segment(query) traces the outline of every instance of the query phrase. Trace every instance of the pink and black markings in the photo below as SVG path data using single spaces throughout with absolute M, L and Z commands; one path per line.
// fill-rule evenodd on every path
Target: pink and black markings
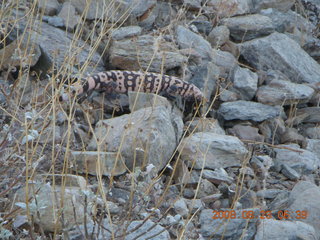
M 149 93 L 165 93 L 171 96 L 181 96 L 187 100 L 195 100 L 200 102 L 203 98 L 203 93 L 194 85 L 181 80 L 175 77 L 153 73 L 146 73 L 135 71 L 125 71 L 111 70 L 113 71 L 100 72 L 85 79 L 83 85 L 73 85 L 74 89 L 73 94 L 78 96 L 79 95 L 84 94 L 92 90 L 102 90 L 108 93 L 121 93 L 126 94 L 130 91 L 137 91 Z

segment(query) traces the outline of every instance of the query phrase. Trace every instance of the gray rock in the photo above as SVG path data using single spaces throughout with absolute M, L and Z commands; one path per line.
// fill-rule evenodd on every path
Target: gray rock
M 64 27 L 70 31 L 72 32 L 76 26 L 80 21 L 80 16 L 76 14 L 76 10 L 74 6 L 69 2 L 65 2 L 64 4 L 63 2 L 62 8 L 59 13 L 58 16 L 59 17 L 62 19 L 63 19 Z
M 110 119 L 99 121 L 95 129 L 95 135 L 98 142 L 93 137 L 89 144 L 88 149 L 93 150 L 97 150 L 97 145 L 99 142 L 99 151 L 119 152 L 125 160 L 128 167 L 132 168 L 134 163 L 138 166 L 152 164 L 154 165 L 157 171 L 161 169 L 166 165 L 172 154 L 182 134 L 183 123 L 181 117 L 171 112 L 171 108 L 167 108 L 163 106 L 153 108 L 151 107 L 138 110 L 133 113 Z
M 111 38 L 115 40 L 121 40 L 126 38 L 130 38 L 131 37 L 140 35 L 142 32 L 142 28 L 139 26 L 126 26 L 128 27 L 123 27 L 115 29 L 111 34 Z
M 220 67 L 220 76 L 223 77 L 227 78 L 230 72 L 234 70 L 237 65 L 237 61 L 236 59 L 231 53 L 224 51 L 213 49 L 213 58 L 211 62 Z
M 219 185 L 220 183 L 224 182 L 228 184 L 230 184 L 233 182 L 233 178 L 227 175 L 229 174 L 222 168 L 221 168 L 213 171 L 212 170 L 204 169 L 203 172 L 203 178 L 204 178 L 215 184 Z
M 198 52 L 199 52 L 203 60 L 208 60 L 210 61 L 213 57 L 212 49 L 210 43 L 207 41 L 201 36 L 195 33 L 184 27 L 179 25 L 176 29 L 176 36 L 178 44 L 181 49 L 190 48 L 194 49 Z
M 289 199 L 290 205 L 288 210 L 292 212 L 293 216 L 297 216 L 297 211 L 308 213 L 306 219 L 301 219 L 302 222 L 313 226 L 316 231 L 316 236 L 318 237 L 312 239 L 320 239 L 320 218 L 319 220 L 320 212 L 319 200 L 320 198 L 320 188 L 314 184 L 302 181 L 301 181 L 296 184 L 291 193 Z
M 316 139 L 306 139 L 307 143 L 306 150 L 310 151 L 317 155 L 320 159 L 320 140 Z
M 320 139 L 320 128 L 318 127 L 311 127 L 307 128 L 303 134 L 307 137 L 313 139 Z
M 56 0 L 39 0 L 37 3 L 39 8 L 42 13 L 43 10 L 45 16 L 46 15 L 52 16 L 56 14 L 60 5 L 58 1 Z
M 310 100 L 314 93 L 314 90 L 310 87 L 306 85 L 302 84 L 298 84 L 292 83 L 288 81 L 278 80 L 272 80 L 268 85 L 259 87 L 257 94 L 258 101 L 264 104 L 275 105 L 289 105 L 297 102 L 302 103 L 306 103 Z
M 202 34 L 208 35 L 212 29 L 212 22 L 208 21 L 200 20 L 195 20 L 191 22 L 190 21 L 190 25 L 192 25 L 196 27 L 198 32 Z
M 283 220 L 281 221 L 273 219 L 264 219 L 259 222 L 256 234 L 254 240 L 259 240 L 272 239 L 276 240 L 291 239 L 299 239 L 312 240 L 316 240 L 316 236 L 315 229 L 311 226 L 305 223 L 298 221 L 291 221 Z
M 243 124 L 238 124 L 227 130 L 229 134 L 230 134 L 237 137 L 242 140 L 247 140 L 260 142 L 264 142 L 264 136 L 263 136 L 258 133 L 259 129 L 254 127 L 242 125 Z
M 291 8 L 294 5 L 295 1 L 296 0 L 253 0 L 253 5 L 256 11 L 267 8 L 274 8 L 285 12 Z
M 300 145 L 303 148 L 307 147 L 306 146 L 306 141 L 305 137 L 304 137 L 300 134 L 299 134 L 297 129 L 293 128 L 286 128 L 286 130 L 282 136 L 281 134 L 281 143 L 286 144 L 292 143 L 296 143 Z
M 184 139 L 179 147 L 179 151 L 183 160 L 187 161 L 190 166 L 195 163 L 194 167 L 197 169 L 202 169 L 202 167 L 210 169 L 230 167 L 231 166 L 239 166 L 241 161 L 243 160 L 248 152 L 244 145 L 239 139 L 235 137 L 210 133 L 199 132 L 192 135 Z
M 189 8 L 191 10 L 199 10 L 201 7 L 201 0 L 183 0 L 183 4 L 185 4 L 187 8 Z
M 189 127 L 189 129 L 187 129 L 190 133 L 192 132 L 196 133 L 197 132 L 210 132 L 218 134 L 225 135 L 225 131 L 224 130 L 219 124 L 218 120 L 210 118 L 196 118 L 192 121 L 190 121 L 186 122 L 185 127 Z
M 109 55 L 110 53 L 109 61 L 113 67 L 128 70 L 147 69 L 151 72 L 161 72 L 163 65 L 164 71 L 178 67 L 182 68 L 181 67 L 187 62 L 187 58 L 175 50 L 173 43 L 167 42 L 161 38 L 149 35 L 138 36 L 135 41 L 130 40 L 121 40 L 113 42 L 110 48 Z
M 261 190 L 256 193 L 257 195 L 257 197 L 259 197 L 267 199 L 272 199 L 276 197 L 277 195 L 282 193 L 286 191 L 278 189 L 277 189 L 267 189 L 265 190 Z
M 204 239 L 213 240 L 217 240 L 222 238 L 227 240 L 238 239 L 243 239 L 247 240 L 252 239 L 255 233 L 256 229 L 255 222 L 256 224 L 257 219 L 246 219 L 241 216 L 244 211 L 244 217 L 246 217 L 245 213 L 252 210 L 255 214 L 259 213 L 258 209 L 243 209 L 239 211 L 236 211 L 237 218 L 229 221 L 226 219 L 213 219 L 214 215 L 211 209 L 202 210 L 200 215 L 201 233 Z
M 84 64 L 88 67 L 85 70 L 89 72 L 100 71 L 104 71 L 105 69 L 101 60 L 101 56 L 96 52 L 91 53 L 91 47 L 82 41 L 78 39 L 77 41 L 79 45 L 75 45 L 71 49 L 73 35 L 67 33 L 63 30 L 53 27 L 43 22 L 42 23 L 36 22 L 41 26 L 39 32 L 33 32 L 33 34 L 42 49 L 50 58 L 55 64 L 58 70 L 63 65 L 64 69 L 70 69 L 72 73 L 77 73 L 78 69 L 82 68 Z M 79 51 L 79 46 L 81 46 L 81 51 Z
M 81 240 L 86 238 L 86 231 L 87 233 L 88 238 L 89 238 L 97 240 L 112 239 L 112 231 L 116 231 L 116 227 L 115 226 L 111 227 L 110 224 L 109 219 L 103 219 L 100 223 L 89 221 L 84 225 L 84 224 L 76 226 L 73 230 L 69 231 L 68 234 L 70 240 Z
M 316 123 L 320 122 L 320 107 L 305 107 L 307 108 L 303 108 L 297 109 L 295 116 L 294 116 L 286 121 L 287 124 L 290 124 L 297 125 L 301 123 Z
M 230 31 L 230 35 L 235 41 L 240 42 L 246 41 L 265 36 L 270 34 L 274 31 L 274 27 L 271 19 L 268 17 L 258 14 L 254 14 L 252 15 L 240 16 L 229 18 L 224 19 L 221 23 L 226 25 Z
M 216 87 L 219 78 L 220 72 L 220 68 L 218 67 L 214 64 L 210 62 L 194 67 L 190 67 L 192 76 L 190 80 L 188 82 L 192 83 L 198 87 L 203 92 L 206 99 L 210 99 L 212 94 L 214 91 Z
M 300 174 L 288 165 L 286 164 L 282 164 L 282 168 L 281 173 L 289 179 L 294 181 L 299 179 L 301 176 Z
M 64 27 L 65 25 L 64 26 L 64 21 L 61 17 L 55 16 L 43 16 L 42 20 L 46 22 L 52 26 L 59 28 L 60 27 Z
M 290 149 L 273 149 L 276 153 L 276 158 L 275 156 L 274 162 L 280 166 L 283 164 L 287 164 L 287 165 L 295 170 L 299 173 L 306 174 L 316 170 L 320 165 L 320 159 L 313 153 L 307 150 L 305 150 L 298 147 L 300 146 L 293 144 L 289 144 L 291 145 L 282 145 L 285 147 L 292 148 Z M 295 150 L 296 151 L 292 151 L 291 149 Z
M 183 217 L 187 217 L 189 213 L 187 205 L 185 200 L 183 198 L 178 200 L 174 203 L 174 208 L 175 212 L 179 214 Z
M 137 92 L 128 92 L 129 100 L 129 108 L 131 112 L 137 111 L 138 110 L 142 108 L 153 107 L 160 106 L 164 106 L 168 108 L 172 107 L 170 102 L 164 97 L 154 94 L 149 93 Z
M 241 44 L 241 54 L 247 62 L 257 69 L 262 70 L 271 69 L 278 70 L 288 77 L 292 82 L 303 83 L 305 82 L 310 83 L 319 82 L 320 69 L 320 65 L 305 52 L 301 48 L 297 43 L 289 38 L 285 35 L 280 33 L 274 33 L 269 36 L 249 41 Z
M 101 176 L 99 175 L 106 176 L 117 176 L 126 173 L 127 169 L 124 163 L 124 159 L 119 155 L 115 152 L 99 152 L 91 151 L 93 152 L 87 151 L 71 151 L 71 155 L 74 162 L 73 166 L 76 172 L 84 173 L 94 175 Z
M 227 1 L 223 0 L 211 0 L 207 2 L 207 6 L 206 10 L 210 12 L 212 11 L 213 12 L 215 16 L 222 17 L 229 17 L 237 15 L 242 15 L 250 13 L 253 6 L 252 4 L 252 0 L 244 0 L 240 1 L 236 0 L 231 0 Z
M 209 34 L 207 38 L 209 42 L 213 48 L 217 48 L 224 44 L 229 40 L 230 32 L 228 28 L 224 25 L 223 25 L 213 28 L 212 30 Z
M 156 223 L 155 223 L 148 219 L 147 221 L 143 223 L 143 220 L 139 221 L 132 221 L 128 227 L 127 232 L 133 231 L 133 232 L 126 235 L 124 239 L 127 240 L 139 239 L 144 240 L 150 239 L 159 240 L 169 240 L 171 239 L 169 234 L 167 230 L 161 226 Z M 134 228 L 139 227 L 136 229 Z
M 232 83 L 233 81 L 233 86 L 239 93 L 241 97 L 241 99 L 246 100 L 250 100 L 255 96 L 258 86 L 258 75 L 255 73 L 246 68 L 236 67 L 231 77 Z
M 224 118 L 226 120 L 232 120 L 236 119 L 245 120 L 250 120 L 254 121 L 259 122 L 269 119 L 274 118 L 280 115 L 281 111 L 280 107 L 274 107 L 255 102 L 245 101 L 240 100 L 240 101 L 222 103 L 218 111 L 218 114 Z

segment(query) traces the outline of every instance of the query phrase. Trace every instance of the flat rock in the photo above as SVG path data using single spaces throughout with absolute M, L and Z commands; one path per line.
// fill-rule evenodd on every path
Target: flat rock
M 291 239 L 297 239 L 316 240 L 316 235 L 315 230 L 312 226 L 302 222 L 298 221 L 291 221 L 283 220 L 281 221 L 273 219 L 264 219 L 259 222 L 256 234 L 254 240 L 259 240 L 272 239 L 276 240 Z
M 123 27 L 115 29 L 111 34 L 111 38 L 115 40 L 121 40 L 127 38 L 131 38 L 131 37 L 140 35 L 142 32 L 142 28 L 139 26 L 126 26 L 128 27 Z
M 226 221 L 226 219 L 213 219 L 214 214 L 211 208 L 202 210 L 200 215 L 201 233 L 205 240 L 217 240 L 222 238 L 225 239 L 241 239 L 241 236 L 245 235 L 247 237 L 244 239 L 252 239 L 256 231 L 255 222 L 256 224 L 257 219 L 246 219 L 242 217 L 242 212 L 247 211 L 252 211 L 255 213 L 259 213 L 258 209 L 243 209 L 236 212 L 237 219 L 231 219 L 230 221 Z
M 320 212 L 319 200 L 320 198 L 320 188 L 314 184 L 309 182 L 301 181 L 296 184 L 291 193 L 289 197 L 290 206 L 289 206 L 288 210 L 293 212 L 293 215 L 297 211 L 304 211 L 307 213 L 307 217 L 304 219 L 300 219 L 301 222 L 308 224 L 314 227 L 316 231 L 316 235 L 318 240 L 320 237 L 320 218 L 319 220 Z
M 290 122 L 290 124 L 297 125 L 301 123 L 316 123 L 320 122 L 320 107 L 305 107 L 307 108 L 303 108 L 297 109 L 297 110 L 294 117 L 290 118 L 286 121 L 288 125 Z
M 315 91 L 310 87 L 304 84 L 298 84 L 287 81 L 279 80 L 272 80 L 268 85 L 259 87 L 257 94 L 258 101 L 264 104 L 275 105 L 289 105 L 295 103 L 306 103 L 310 100 L 313 95 Z
M 173 43 L 167 42 L 163 39 L 155 36 L 147 35 L 137 36 L 137 39 L 133 41 L 125 39 L 126 40 L 113 41 L 110 48 L 109 55 L 110 55 L 109 60 L 112 66 L 116 68 L 128 70 L 147 69 L 151 72 L 161 72 L 163 65 L 164 71 L 178 67 L 182 67 L 187 61 L 187 57 L 183 56 L 179 52 L 175 50 Z
M 240 101 L 222 103 L 218 111 L 218 114 L 224 118 L 222 119 L 229 120 L 233 120 L 237 119 L 242 120 L 250 120 L 258 122 L 261 122 L 265 120 L 277 117 L 280 115 L 281 111 L 280 107 L 275 107 L 254 102 L 249 101 L 245 101 L 240 100 Z
M 280 33 L 274 33 L 269 36 L 245 42 L 241 45 L 241 54 L 246 61 L 255 68 L 259 70 L 265 70 L 269 69 L 278 70 L 288 77 L 292 81 L 298 83 L 312 83 L 320 81 L 320 65 L 301 48 L 296 42 L 285 35 Z
M 88 151 L 84 152 L 80 151 L 71 151 L 71 155 L 73 159 L 74 163 L 74 168 L 76 172 L 84 173 L 94 175 L 101 176 L 99 175 L 106 176 L 117 176 L 126 173 L 127 169 L 124 163 L 125 161 L 121 157 L 121 155 L 119 155 L 115 152 L 102 152 Z
M 186 128 L 189 127 L 189 132 L 195 132 L 193 133 L 200 132 L 210 132 L 218 134 L 225 135 L 225 131 L 224 130 L 219 124 L 218 120 L 211 118 L 196 118 L 192 121 L 190 121 L 186 122 L 185 126 Z
M 237 91 L 240 95 L 242 100 L 251 100 L 255 95 L 258 88 L 258 75 L 255 73 L 246 68 L 236 67 L 232 74 L 231 79 L 233 83 L 233 86 Z
M 226 25 L 230 31 L 230 35 L 235 41 L 240 42 L 246 41 L 265 36 L 271 34 L 274 30 L 274 26 L 272 20 L 268 17 L 258 14 L 252 14 L 254 15 L 239 16 L 228 18 L 222 20 L 222 24 Z
M 208 11 L 212 11 L 215 15 L 223 18 L 224 17 L 229 17 L 237 15 L 242 15 L 250 13 L 253 6 L 252 4 L 252 0 L 241 0 L 243 1 L 233 0 L 226 1 L 224 0 L 211 0 L 207 2 L 207 9 Z
M 264 136 L 263 136 L 258 133 L 259 129 L 251 126 L 241 125 L 242 124 L 238 124 L 228 129 L 227 132 L 232 135 L 237 137 L 242 140 L 247 140 L 260 142 L 264 142 Z
M 184 27 L 179 25 L 176 29 L 176 37 L 178 44 L 181 49 L 184 49 L 189 48 L 194 49 L 198 52 L 199 52 L 203 60 L 210 60 L 213 58 L 212 49 L 210 43 L 206 40 L 200 35 L 195 33 L 188 29 Z
M 320 165 L 320 160 L 317 155 L 307 150 L 301 149 L 298 145 L 294 144 L 289 144 L 291 145 L 282 145 L 285 147 L 291 148 L 296 151 L 293 151 L 289 149 L 274 149 L 275 153 L 276 151 L 276 156 L 274 160 L 275 164 L 281 165 L 282 164 L 286 164 L 290 167 L 297 171 L 299 173 L 304 173 L 302 174 L 310 173 L 316 170 Z
M 160 106 L 164 106 L 168 108 L 170 108 L 172 106 L 170 102 L 164 97 L 160 96 L 156 94 L 139 92 L 128 92 L 129 102 L 129 108 L 131 112 L 133 112 L 143 108 Z
M 217 48 L 226 43 L 229 39 L 230 33 L 229 29 L 225 25 L 221 25 L 214 28 L 212 30 L 209 34 L 207 38 L 213 48 Z
M 128 234 L 124 239 L 127 240 L 141 239 L 142 240 L 146 239 L 163 240 L 169 240 L 171 239 L 168 231 L 163 227 L 153 222 L 149 219 L 145 222 L 142 221 L 144 220 L 132 221 L 128 227 L 127 232 L 133 231 L 134 232 Z
M 192 135 L 184 139 L 179 147 L 179 151 L 183 160 L 187 161 L 190 166 L 195 162 L 194 168 L 201 169 L 202 167 L 210 169 L 230 167 L 231 166 L 239 166 L 241 162 L 245 157 L 248 152 L 244 145 L 238 138 L 230 136 L 222 135 L 211 133 L 200 132 Z
M 217 169 L 214 171 L 206 169 L 203 170 L 203 178 L 204 178 L 215 184 L 219 185 L 220 183 L 224 182 L 228 184 L 230 184 L 233 182 L 233 178 L 227 175 L 229 174 L 222 168 L 219 169 Z
M 92 138 L 87 149 L 96 151 L 99 143 L 99 151 L 115 152 L 119 152 L 126 162 L 126 165 L 131 169 L 135 161 L 136 166 L 145 166 L 152 163 L 156 168 L 157 171 L 163 168 L 167 163 L 175 149 L 182 134 L 183 123 L 181 117 L 177 114 L 171 112 L 171 109 L 164 106 L 159 106 L 154 108 L 150 107 L 141 109 L 133 112 L 133 113 L 110 119 L 99 121 L 95 128 L 95 133 L 96 139 Z
M 258 11 L 262 9 L 270 8 L 274 8 L 282 11 L 285 12 L 291 8 L 295 3 L 295 0 L 253 0 L 253 5 L 255 10 Z

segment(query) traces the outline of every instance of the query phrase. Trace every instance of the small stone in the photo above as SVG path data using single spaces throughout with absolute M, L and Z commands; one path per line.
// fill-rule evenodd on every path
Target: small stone
M 221 168 L 214 170 L 215 171 L 205 169 L 204 171 L 203 169 L 203 178 L 204 178 L 215 184 L 219 185 L 220 183 L 224 182 L 228 184 L 230 184 L 233 182 L 233 178 L 227 175 L 229 174 L 222 168 Z
M 294 181 L 300 179 L 301 175 L 296 171 L 288 165 L 284 163 L 283 165 L 282 163 L 282 168 L 281 173 L 289 179 Z
M 38 2 L 38 6 L 41 11 L 44 11 L 44 15 L 47 15 L 52 16 L 56 14 L 58 10 L 60 4 L 59 3 L 57 0 L 39 0 Z
M 267 189 L 265 190 L 261 190 L 257 192 L 257 197 L 259 197 L 267 199 L 274 199 L 277 195 L 282 193 L 286 191 L 278 189 L 277 189 Z
M 184 199 L 181 199 L 177 200 L 174 204 L 174 210 L 183 217 L 184 217 L 184 218 L 188 216 L 189 212 L 187 205 Z
M 258 88 L 258 75 L 255 73 L 246 68 L 236 67 L 235 71 L 234 71 L 232 76 L 231 79 L 233 83 L 233 87 L 238 91 L 240 95 L 242 100 L 251 100 L 255 95 Z
M 73 31 L 76 26 L 80 21 L 80 16 L 76 14 L 76 10 L 74 6 L 69 2 L 64 2 L 60 11 L 58 15 L 62 20 L 63 18 L 64 25 L 69 31 Z
M 242 140 L 247 140 L 251 141 L 264 142 L 264 136 L 263 136 L 258 133 L 259 129 L 254 127 L 244 125 L 240 124 L 238 124 L 227 130 L 228 133 L 237 137 Z
M 139 26 L 129 26 L 125 27 L 122 27 L 114 30 L 111 34 L 111 38 L 115 40 L 121 40 L 126 38 L 130 38 L 136 36 L 141 35 L 142 31 L 142 28 Z
M 224 25 L 223 25 L 213 28 L 212 30 L 209 34 L 207 38 L 213 48 L 217 48 L 226 43 L 229 39 L 230 32 L 228 28 Z

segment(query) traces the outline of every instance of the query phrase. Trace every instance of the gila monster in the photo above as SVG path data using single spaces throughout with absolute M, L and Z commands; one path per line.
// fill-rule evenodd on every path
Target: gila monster
M 72 85 L 72 94 L 77 96 L 85 94 L 92 90 L 102 90 L 108 93 L 121 93 L 126 94 L 130 91 L 137 91 L 149 93 L 165 93 L 171 96 L 180 96 L 189 101 L 195 101 L 200 102 L 205 98 L 199 88 L 176 77 L 154 73 L 147 73 L 136 71 L 126 71 L 112 70 L 110 71 L 100 72 L 84 79 L 82 79 L 82 83 L 77 82 Z M 67 100 L 68 96 L 64 94 L 60 98 L 61 102 Z

